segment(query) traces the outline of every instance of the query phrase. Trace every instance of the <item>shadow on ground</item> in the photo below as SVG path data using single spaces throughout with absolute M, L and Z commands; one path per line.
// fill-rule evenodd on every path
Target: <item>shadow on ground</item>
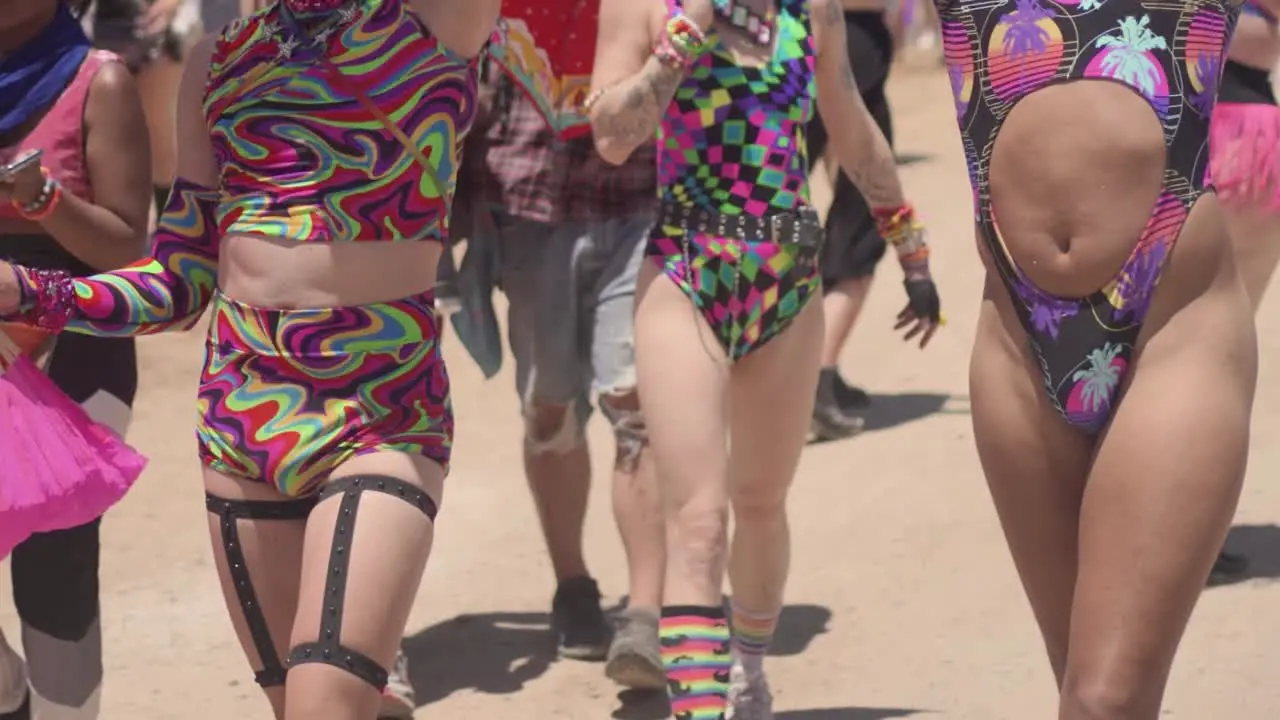
M 469 690 L 487 694 L 502 695 L 518 692 L 527 683 L 541 676 L 555 659 L 554 646 L 549 634 L 549 616 L 545 613 L 512 613 L 463 614 L 427 628 L 405 639 L 403 647 L 409 662 L 409 681 L 415 689 L 418 707 L 425 706 L 448 697 L 456 692 Z
M 1272 524 L 1263 525 L 1237 525 L 1232 528 L 1225 543 L 1225 551 L 1243 556 L 1247 561 L 1247 566 L 1239 571 L 1226 576 L 1211 578 L 1211 586 L 1231 585 L 1251 580 L 1271 580 L 1280 579 L 1280 525 Z
M 929 154 L 907 153 L 900 153 L 895 156 L 897 166 L 908 166 L 933 160 L 934 156 Z
M 968 397 L 937 393 L 903 393 L 899 394 L 871 394 L 871 406 L 865 412 L 866 423 L 863 431 L 885 430 L 919 420 L 934 414 L 969 414 Z
M 898 394 L 870 394 L 870 407 L 855 412 L 865 419 L 864 432 L 884 430 L 900 426 L 934 415 L 969 415 L 969 399 L 967 395 L 955 395 L 943 393 L 900 393 Z M 811 437 L 810 444 L 822 444 L 850 439 L 843 438 L 820 439 Z
M 775 716 L 776 720 L 888 720 L 894 718 L 905 718 L 926 712 L 919 710 L 892 708 L 875 708 L 843 707 L 800 710 L 778 712 Z

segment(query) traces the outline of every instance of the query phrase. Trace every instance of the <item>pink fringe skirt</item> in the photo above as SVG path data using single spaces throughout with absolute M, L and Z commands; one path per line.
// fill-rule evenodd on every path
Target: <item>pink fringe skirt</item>
M 1280 107 L 1265 103 L 1242 103 L 1220 102 L 1215 107 L 1210 126 L 1210 161 L 1206 181 L 1214 185 L 1219 198 L 1228 206 L 1257 206 L 1280 213 Z

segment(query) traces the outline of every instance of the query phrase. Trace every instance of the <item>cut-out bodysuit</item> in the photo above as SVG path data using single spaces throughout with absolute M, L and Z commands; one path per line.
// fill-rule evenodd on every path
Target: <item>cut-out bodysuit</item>
M 975 201 L 976 221 L 1042 369 L 1049 398 L 1070 425 L 1092 435 L 1102 431 L 1111 417 L 1142 326 L 1165 263 L 1196 200 L 1205 192 L 1208 134 L 1225 52 L 1239 9 L 1228 0 L 936 0 L 943 31 L 946 60 Z M 1163 182 L 1149 220 L 1119 273 L 1106 286 L 1084 298 L 1055 297 L 1034 286 L 1011 260 L 993 217 L 989 180 L 991 154 L 1002 125 L 1019 99 L 1052 84 L 1083 78 L 1121 83 L 1146 99 L 1160 121 L 1167 151 Z

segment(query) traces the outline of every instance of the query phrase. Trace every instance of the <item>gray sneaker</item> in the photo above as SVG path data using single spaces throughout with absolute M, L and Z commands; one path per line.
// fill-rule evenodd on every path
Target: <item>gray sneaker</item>
M 725 716 L 727 720 L 774 720 L 772 709 L 772 696 L 766 679 L 763 673 L 748 673 L 738 664 L 731 669 L 729 695 L 728 693 L 729 707 Z
M 383 692 L 382 701 L 377 720 L 412 720 L 416 703 L 414 691 L 408 680 L 407 658 L 402 651 L 398 651 L 394 665 L 389 674 L 388 682 Z
M 666 688 L 666 678 L 662 663 L 658 632 L 659 620 L 656 614 L 641 610 L 626 609 L 616 618 L 614 635 L 608 651 L 605 669 L 606 676 L 620 685 L 635 689 L 660 690 Z

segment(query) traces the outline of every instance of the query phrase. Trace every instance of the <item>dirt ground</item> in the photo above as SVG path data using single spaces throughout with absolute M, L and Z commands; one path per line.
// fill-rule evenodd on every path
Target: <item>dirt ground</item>
M 980 290 L 980 269 L 972 239 L 969 193 L 945 75 L 932 66 L 900 70 L 892 86 L 900 152 L 912 161 L 904 170 L 909 190 L 931 227 L 937 274 L 951 322 L 926 353 L 896 341 L 890 329 L 902 296 L 896 268 L 887 263 L 844 364 L 846 375 L 876 392 L 870 431 L 857 439 L 808 448 L 791 501 L 794 535 L 793 571 L 777 646 L 768 662 L 780 720 L 871 720 L 915 717 L 954 720 L 1020 720 L 1053 716 L 1053 687 L 1035 628 L 1002 541 L 975 455 L 968 415 L 967 364 Z M 437 544 L 405 640 L 423 718 L 543 718 L 659 720 L 664 703 L 622 695 L 602 676 L 600 665 L 553 661 L 546 627 L 553 581 L 520 467 L 520 429 L 510 370 L 488 383 L 454 342 L 448 346 L 460 432 Z M 191 334 L 142 340 L 143 383 L 131 440 L 153 460 L 145 478 L 106 522 L 102 578 L 107 672 L 104 719 L 270 718 L 230 629 L 212 567 L 191 426 L 201 335 Z M 1280 376 L 1274 363 L 1264 363 L 1256 409 L 1256 450 L 1232 543 L 1252 554 L 1255 579 L 1206 592 L 1192 623 L 1171 681 L 1166 715 L 1191 720 L 1264 720 L 1279 717 L 1280 607 L 1280 489 L 1273 485 L 1280 452 L 1264 440 L 1280 432 Z M 611 603 L 626 588 L 623 554 L 610 517 L 608 492 L 595 492 L 587 535 L 591 565 Z M 1263 359 L 1280 357 L 1280 300 L 1274 292 L 1260 317 Z M 590 430 L 597 467 L 607 469 L 611 443 L 600 422 Z M 0 624 L 12 633 L 14 620 L 5 571 L 0 589 Z

